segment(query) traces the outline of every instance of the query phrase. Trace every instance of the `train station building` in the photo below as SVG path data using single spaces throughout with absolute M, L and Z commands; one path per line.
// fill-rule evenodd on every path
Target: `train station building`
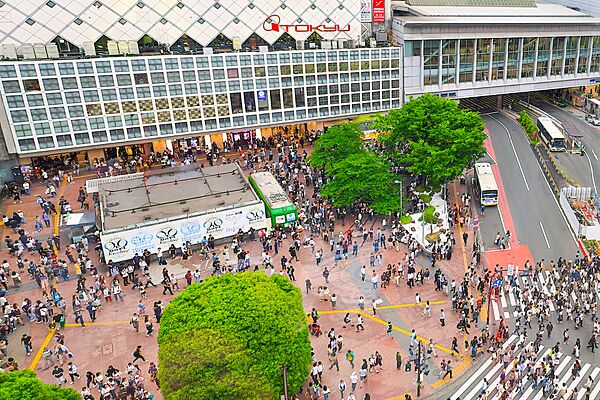
M 534 0 L 478 1 L 456 0 L 337 0 L 220 0 L 212 2 L 201 0 L 26 0 L 17 3 L 0 1 L 0 98 L 0 127 L 4 139 L 0 146 L 1 165 L 34 164 L 39 156 L 77 153 L 79 161 L 161 151 L 182 151 L 231 142 L 247 143 L 273 135 L 322 130 L 333 124 L 398 108 L 410 97 L 429 92 L 455 99 L 572 87 L 595 83 L 600 77 L 600 19 L 557 4 L 536 4 Z

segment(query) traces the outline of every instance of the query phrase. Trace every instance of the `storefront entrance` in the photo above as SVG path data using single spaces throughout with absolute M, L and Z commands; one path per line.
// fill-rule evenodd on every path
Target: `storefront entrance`
M 105 160 L 109 160 L 119 158 L 126 160 L 132 158 L 143 156 L 145 153 L 144 147 L 141 145 L 130 145 L 126 146 L 120 146 L 112 148 L 104 148 L 104 154 Z

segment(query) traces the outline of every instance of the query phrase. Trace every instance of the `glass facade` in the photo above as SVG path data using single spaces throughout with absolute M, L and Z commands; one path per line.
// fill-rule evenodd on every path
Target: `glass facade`
M 570 75 L 577 77 L 600 73 L 600 36 L 571 36 L 567 37 L 548 37 L 453 39 L 414 41 L 407 42 L 411 49 L 423 48 L 423 86 L 432 86 L 487 82 L 493 83 L 499 81 L 521 79 L 545 79 Z
M 439 83 L 440 61 L 440 40 L 427 40 L 423 42 L 423 69 L 424 85 L 436 85 Z
M 460 57 L 459 61 L 460 65 L 459 80 L 460 83 L 472 82 L 473 78 L 473 73 L 474 53 L 475 39 L 460 39 Z
M 59 151 L 90 144 L 107 145 L 111 143 L 177 135 L 209 133 L 265 125 L 290 124 L 303 121 L 381 111 L 399 107 L 401 103 L 401 48 L 377 48 L 370 49 L 326 50 L 191 56 L 157 56 L 111 59 L 4 63 L 0 65 L 1 91 L 18 153 L 55 149 Z

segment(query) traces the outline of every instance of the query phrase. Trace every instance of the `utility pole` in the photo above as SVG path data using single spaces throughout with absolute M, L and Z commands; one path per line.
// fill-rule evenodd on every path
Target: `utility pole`
M 416 390 L 417 397 L 420 397 L 421 381 L 421 341 L 418 340 L 418 350 L 417 355 L 418 353 L 417 373 L 417 392 Z
M 282 366 L 282 370 L 284 389 L 284 394 L 283 399 L 285 400 L 289 400 L 288 394 L 287 379 L 287 366 L 285 365 Z

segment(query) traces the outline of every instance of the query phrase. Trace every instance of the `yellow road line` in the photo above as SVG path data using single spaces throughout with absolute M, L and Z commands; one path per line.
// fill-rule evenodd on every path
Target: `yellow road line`
M 463 261 L 465 268 L 465 272 L 467 272 L 469 268 L 469 264 L 467 263 L 466 250 L 464 242 L 462 235 L 463 235 L 463 231 L 462 227 L 460 223 L 458 223 L 459 234 L 460 238 L 461 248 L 463 257 Z M 458 199 L 457 195 L 456 190 L 452 190 L 454 191 L 455 205 L 458 205 Z M 453 188 L 456 189 L 456 183 Z M 475 236 L 476 235 L 473 235 L 473 240 Z M 459 220 L 460 222 L 460 217 Z
M 362 316 L 369 319 L 382 325 L 387 326 L 387 322 L 376 317 L 363 312 L 359 312 Z M 442 346 L 437 343 L 434 347 L 448 354 L 458 356 L 460 359 L 460 355 L 458 355 L 453 351 Z M 412 333 L 402 328 L 392 325 L 392 329 L 396 331 L 404 334 L 408 336 L 412 336 Z M 418 340 L 425 344 L 429 344 L 429 340 L 417 335 L 417 340 Z
M 129 324 L 129 321 L 100 321 L 96 322 L 91 322 L 85 323 L 85 326 L 104 325 L 118 325 Z M 81 324 L 77 323 L 69 323 L 65 324 L 65 327 L 81 327 Z
M 406 397 L 405 397 L 407 394 L 410 395 L 410 393 L 406 393 L 399 396 L 396 396 L 385 399 L 387 400 L 405 400 Z
M 469 357 L 465 358 L 463 361 L 453 368 L 453 379 L 459 375 L 472 364 L 472 359 Z M 437 389 L 447 382 L 450 382 L 450 379 L 447 380 L 442 378 L 432 383 L 431 386 L 433 389 Z
M 395 304 L 377 307 L 377 310 L 394 309 L 401 308 L 420 307 L 424 307 L 426 304 L 426 302 L 421 302 L 417 304 L 413 303 Z M 358 307 L 353 309 L 352 309 L 336 310 L 338 309 L 319 311 L 318 309 L 317 311 L 319 315 L 341 314 L 344 313 L 357 313 L 361 311 Z M 430 301 L 430 305 L 440 305 L 446 303 L 446 301 Z M 306 310 L 305 313 L 310 314 L 312 310 Z
M 47 347 L 53 336 L 56 331 L 56 328 L 52 328 L 47 335 L 32 361 L 28 368 L 29 369 L 33 371 L 41 358 L 44 350 Z
M 462 253 L 463 257 L 463 261 L 465 269 L 466 274 L 469 270 L 469 265 L 467 261 L 466 250 L 465 244 L 463 238 L 462 239 L 463 233 L 463 232 L 461 224 L 459 222 L 458 226 L 459 230 L 459 234 L 461 246 Z M 454 188 L 454 196 L 456 205 L 458 205 L 458 199 L 456 189 L 456 183 L 455 181 Z M 465 332 L 463 335 L 463 341 L 468 341 L 469 339 L 469 335 Z M 472 236 L 472 240 L 474 241 L 476 237 L 475 232 L 473 232 Z M 460 222 L 460 217 L 459 220 Z

